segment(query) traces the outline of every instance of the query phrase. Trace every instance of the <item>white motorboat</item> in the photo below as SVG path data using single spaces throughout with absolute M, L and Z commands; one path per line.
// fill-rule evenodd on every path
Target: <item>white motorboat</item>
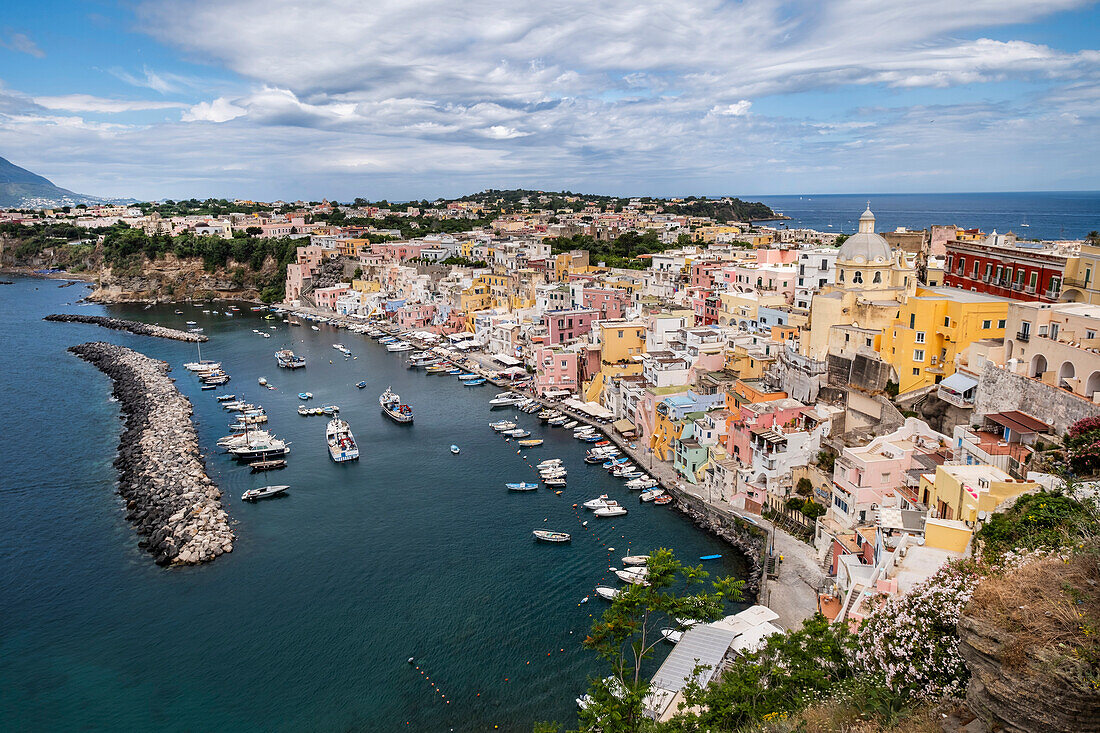
M 543 479 L 565 479 L 567 476 L 567 471 L 564 469 L 550 469 L 546 470 L 540 471 L 540 477 Z
M 412 343 L 401 341 L 400 341 L 386 345 L 386 350 L 392 352 L 399 352 L 410 351 L 415 348 Z
M 601 598 L 611 601 L 615 599 L 621 593 L 620 589 L 603 586 L 599 586 L 595 588 L 595 593 Z
M 567 422 L 568 418 L 564 416 L 560 416 L 548 420 L 548 425 L 555 426 L 561 426 Z
M 543 479 L 544 484 L 549 487 L 553 487 L 557 488 L 566 486 L 566 478 L 563 476 L 559 477 L 552 477 Z
M 255 431 L 235 433 L 221 438 L 217 441 L 217 446 L 225 448 L 230 448 L 242 446 L 247 443 L 249 438 L 256 440 L 268 440 L 274 437 L 273 434 L 263 430 L 255 430 Z
M 517 427 L 517 428 L 500 431 L 503 435 L 505 435 L 516 438 L 521 438 L 529 436 L 530 432 L 522 428 Z
M 648 476 L 643 475 L 643 476 L 628 481 L 625 485 L 629 490 L 643 490 L 652 488 L 658 485 L 658 481 Z
M 243 443 L 229 448 L 229 453 L 242 460 L 250 460 L 256 458 L 267 458 L 284 456 L 290 452 L 289 444 L 268 434 L 269 437 L 261 438 L 250 434 Z
M 649 584 L 644 575 L 639 574 L 632 572 L 629 570 L 617 570 L 613 573 L 622 581 L 630 584 L 647 586 Z
M 289 489 L 289 485 L 277 485 L 275 486 L 266 486 L 254 489 L 249 489 L 242 494 L 242 500 L 249 501 L 254 501 L 258 499 L 266 498 L 284 493 Z
M 599 518 L 611 518 L 625 515 L 628 513 L 625 508 L 617 505 L 610 505 L 595 510 L 593 515 Z
M 662 488 L 657 487 L 644 490 L 639 497 L 642 502 L 650 502 L 665 494 L 665 490 Z
M 610 500 L 607 494 L 604 494 L 599 497 L 583 503 L 584 508 L 592 510 L 603 508 L 609 505 L 618 504 L 614 500 Z
M 547 459 L 542 461 L 536 465 L 536 468 L 540 469 L 558 466 L 561 466 L 563 462 L 561 458 L 555 458 L 551 459 Z
M 328 424 L 326 430 L 326 439 L 330 456 L 334 462 L 344 462 L 359 459 L 359 450 L 349 425 L 344 419 L 334 418 Z
M 572 420 L 562 425 L 563 429 L 572 429 L 577 425 L 577 421 L 573 420 Z
M 622 558 L 623 565 L 634 566 L 643 566 L 647 565 L 649 557 L 648 555 L 641 555 L 637 556 L 626 556 Z
M 521 395 L 509 392 L 500 393 L 490 400 L 489 404 L 491 408 L 515 405 L 523 401 L 525 398 Z
M 267 381 L 265 377 L 260 377 L 258 380 L 258 384 L 262 386 L 266 386 L 268 382 Z
M 516 423 L 507 421 L 496 422 L 489 425 L 497 432 L 502 432 L 513 430 L 518 427 Z

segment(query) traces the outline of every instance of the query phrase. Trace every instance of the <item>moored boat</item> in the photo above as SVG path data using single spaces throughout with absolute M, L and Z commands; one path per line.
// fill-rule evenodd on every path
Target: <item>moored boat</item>
M 649 557 L 648 555 L 638 555 L 636 556 L 625 556 L 621 559 L 624 565 L 637 566 L 643 566 L 647 565 Z
M 403 424 L 407 424 L 413 422 L 413 412 L 411 406 L 401 402 L 399 394 L 394 393 L 389 387 L 380 397 L 379 400 L 382 411 L 389 417 L 396 422 Z
M 522 439 L 518 441 L 518 445 L 525 447 L 536 447 L 542 445 L 545 441 L 542 439 Z
M 666 505 L 672 503 L 673 499 L 671 495 L 666 494 L 655 499 L 654 503 L 658 505 Z
M 594 510 L 594 516 L 601 518 L 608 518 L 626 515 L 629 512 L 623 507 L 617 505 L 609 506 L 611 505 Z
M 643 502 L 650 502 L 665 494 L 664 489 L 658 487 L 656 488 L 652 488 L 642 492 L 639 498 Z
M 569 542 L 571 539 L 571 535 L 567 533 L 539 529 L 541 530 L 533 530 L 533 534 L 537 540 L 556 543 Z
M 490 400 L 489 404 L 491 408 L 509 406 L 517 404 L 525 399 L 522 395 L 509 392 L 500 393 Z
M 538 483 L 517 482 L 519 483 L 506 483 L 505 486 L 511 491 L 532 491 L 538 488 Z
M 359 451 L 350 427 L 347 422 L 339 418 L 335 418 L 328 423 L 326 430 L 326 439 L 330 456 L 334 462 L 344 462 L 359 459 Z
M 242 500 L 249 501 L 254 501 L 258 499 L 272 497 L 284 493 L 289 489 L 289 485 L 279 485 L 275 486 L 266 486 L 245 491 L 242 495 Z
M 601 598 L 611 601 L 615 599 L 622 592 L 618 589 L 604 586 L 599 586 L 595 588 L 595 593 Z
M 451 444 L 450 449 L 451 453 L 456 455 L 460 453 L 460 449 L 457 445 Z
M 302 357 L 294 354 L 292 350 L 286 349 L 275 351 L 275 356 L 278 366 L 282 368 L 294 369 L 301 368 L 306 366 L 306 360 Z
M 284 468 L 288 465 L 286 459 L 275 459 L 273 460 L 263 460 L 250 463 L 249 466 L 252 473 L 262 472 L 270 470 L 275 470 Z

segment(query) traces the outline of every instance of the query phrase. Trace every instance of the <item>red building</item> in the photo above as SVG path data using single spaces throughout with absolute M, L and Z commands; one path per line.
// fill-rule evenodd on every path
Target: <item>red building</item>
M 1026 301 L 1058 302 L 1067 256 L 1058 250 L 1035 243 L 1017 243 L 1014 234 L 1002 235 L 994 233 L 982 241 L 963 241 L 951 240 L 946 242 L 944 285 Z
M 549 344 L 559 344 L 567 342 L 591 332 L 593 322 L 600 316 L 597 311 L 589 309 L 574 309 L 572 310 L 555 310 L 546 312 L 543 316 L 543 324 L 548 328 Z

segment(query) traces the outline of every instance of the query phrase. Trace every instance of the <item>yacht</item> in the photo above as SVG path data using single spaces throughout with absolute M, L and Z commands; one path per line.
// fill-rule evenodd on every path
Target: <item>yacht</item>
M 415 348 L 411 343 L 403 341 L 397 341 L 386 346 L 386 350 L 392 352 L 399 352 L 410 351 Z
M 413 412 L 411 406 L 406 404 L 401 403 L 400 396 L 389 388 L 380 396 L 379 401 L 383 412 L 389 417 L 396 422 L 405 424 L 413 422 Z
M 276 438 L 269 433 L 265 433 L 267 437 L 260 437 L 261 433 L 259 430 L 256 434 L 249 434 L 241 444 L 230 447 L 229 452 L 237 458 L 243 460 L 258 458 L 266 459 L 272 457 L 284 456 L 290 452 L 289 445 L 284 441 Z
M 490 400 L 489 404 L 491 408 L 515 405 L 521 402 L 525 399 L 523 396 L 509 392 L 500 393 Z
M 250 489 L 244 492 L 242 496 L 242 500 L 249 501 L 254 501 L 258 499 L 272 497 L 283 493 L 290 487 L 287 485 L 280 485 L 276 486 L 267 486 L 254 489 Z
M 340 462 L 355 460 L 359 459 L 359 451 L 350 427 L 347 422 L 339 418 L 334 418 L 328 423 L 326 431 L 326 438 L 330 455 L 333 461 Z
M 198 355 L 198 360 L 194 362 L 189 362 L 184 364 L 184 368 L 189 371 L 196 372 L 211 372 L 220 370 L 221 363 L 211 360 L 203 360 L 201 353 L 201 343 L 197 343 Z

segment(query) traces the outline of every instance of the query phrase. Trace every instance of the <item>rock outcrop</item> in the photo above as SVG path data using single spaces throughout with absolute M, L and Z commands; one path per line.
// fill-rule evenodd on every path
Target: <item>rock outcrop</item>
M 70 347 L 71 352 L 96 366 L 114 381 L 113 393 L 121 404 L 126 426 L 121 438 L 116 465 L 119 471 L 119 492 L 127 502 L 128 518 L 142 537 L 138 544 L 152 554 L 159 565 L 183 565 L 207 562 L 233 549 L 234 536 L 220 501 L 221 491 L 207 475 L 200 455 L 197 436 L 191 421 L 192 405 L 179 391 L 168 375 L 169 365 L 124 347 L 103 342 L 93 342 Z
M 92 316 L 72 314 L 52 314 L 45 317 L 44 320 L 58 322 L 82 323 L 101 326 L 109 329 L 126 331 L 140 335 L 144 335 L 189 342 L 205 342 L 209 340 L 205 335 L 139 322 L 100 316 Z

